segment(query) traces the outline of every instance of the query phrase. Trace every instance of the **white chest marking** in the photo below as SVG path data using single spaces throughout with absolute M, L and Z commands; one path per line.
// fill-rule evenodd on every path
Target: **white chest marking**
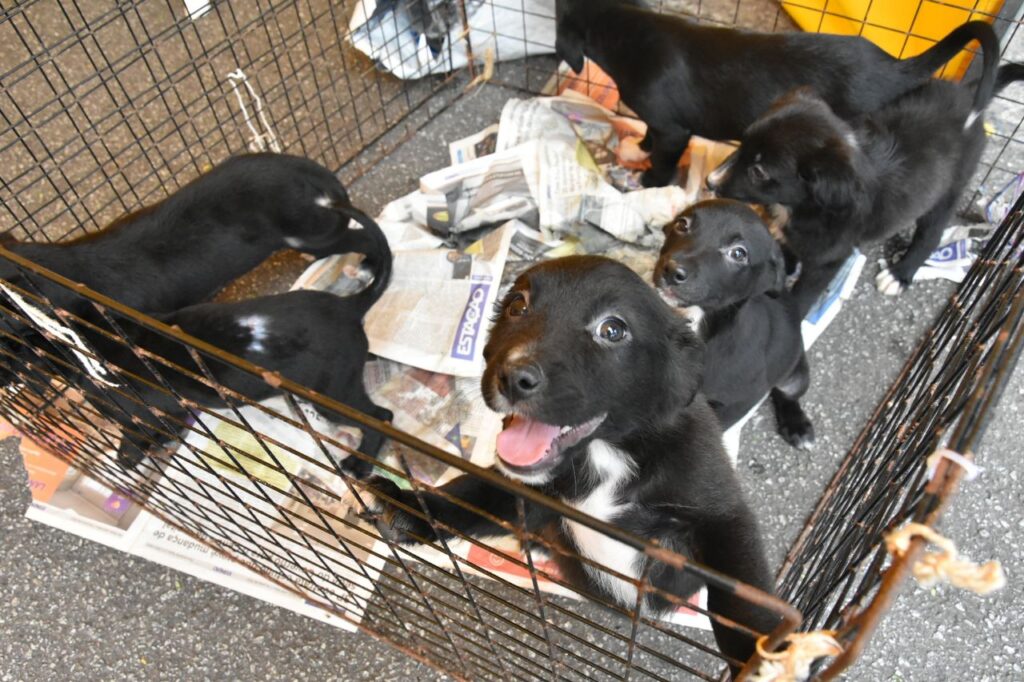
M 602 440 L 593 440 L 588 447 L 590 474 L 601 482 L 584 498 L 564 501 L 582 512 L 606 522 L 613 521 L 631 506 L 621 501 L 617 495 L 620 488 L 634 476 L 634 464 L 630 456 Z M 574 542 L 580 554 L 623 575 L 639 578 L 640 552 L 633 548 L 579 523 L 567 519 L 563 522 L 566 531 Z M 592 579 L 599 583 L 624 607 L 634 608 L 636 600 L 636 589 L 634 585 L 593 566 L 584 565 L 584 569 Z
M 250 342 L 246 350 L 249 352 L 260 353 L 266 351 L 263 342 L 269 337 L 269 318 L 261 315 L 251 315 L 238 319 L 238 324 L 247 329 L 250 333 Z
M 703 308 L 696 306 L 688 306 L 680 309 L 681 314 L 688 320 L 692 332 L 700 338 L 703 338 L 702 327 L 705 315 Z
M 315 199 L 315 204 L 321 207 L 328 208 L 332 206 L 333 202 L 329 196 L 323 195 Z

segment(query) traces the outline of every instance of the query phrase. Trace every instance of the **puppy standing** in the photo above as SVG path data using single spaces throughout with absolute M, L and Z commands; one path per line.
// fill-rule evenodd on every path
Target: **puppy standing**
M 622 264 L 601 257 L 579 256 L 544 262 L 522 273 L 504 300 L 484 351 L 486 366 L 481 388 L 488 407 L 509 416 L 497 442 L 498 470 L 593 516 L 683 554 L 770 593 L 774 589 L 757 526 L 722 446 L 720 427 L 699 388 L 702 348 L 685 319 L 673 313 L 641 278 Z M 621 574 L 638 577 L 646 573 L 653 586 L 683 598 L 695 592 L 703 582 L 693 573 L 677 570 L 579 523 L 563 519 L 545 507 L 524 501 L 529 532 L 553 531 L 562 545 Z M 371 503 L 398 541 L 410 543 L 435 537 L 412 491 L 401 491 L 388 479 L 372 479 L 371 488 L 418 513 L 408 513 L 382 497 Z M 520 522 L 516 497 L 468 475 L 444 484 L 442 492 L 514 525 Z M 627 609 L 636 607 L 635 586 L 571 558 L 556 554 L 564 575 L 575 581 L 582 591 L 600 595 Z M 504 535 L 505 529 L 435 493 L 424 495 L 434 520 L 476 538 Z M 708 608 L 716 613 L 766 633 L 774 627 L 776 619 L 724 590 L 709 586 Z M 754 652 L 752 638 L 714 622 L 715 636 L 722 653 L 741 664 Z M 669 606 L 665 598 L 647 593 L 642 607 L 656 612 Z
M 788 94 L 744 133 L 739 150 L 708 177 L 708 185 L 720 195 L 754 203 L 788 205 L 792 218 L 784 229 L 785 242 L 801 262 L 802 272 L 793 292 L 802 315 L 807 312 L 857 245 L 883 240 L 913 222 L 917 223 L 911 246 L 900 262 L 879 275 L 878 283 L 884 293 L 895 293 L 910 284 L 917 269 L 936 247 L 981 156 L 985 141 L 982 114 L 996 91 L 1022 77 L 1024 67 L 1009 64 L 997 70 L 999 44 L 990 27 L 980 35 L 984 59 L 983 76 L 973 87 L 935 80 L 852 124 L 845 123 L 821 98 L 804 89 Z
M 300 290 L 231 303 L 202 303 L 157 316 L 159 320 L 244 359 L 382 421 L 390 421 L 393 413 L 371 402 L 363 383 L 363 369 L 368 355 L 368 343 L 361 320 L 385 290 L 390 280 L 392 257 L 387 241 L 376 222 L 354 207 L 335 208 L 345 220 L 354 219 L 363 226 L 363 240 L 374 245 L 367 249 L 367 261 L 379 264 L 372 283 L 361 292 L 346 298 L 322 291 Z M 163 386 L 130 348 L 84 326 L 81 330 L 89 343 L 104 360 L 143 379 L 129 379 L 130 386 L 114 391 L 96 386 L 83 374 L 82 383 L 93 404 L 108 418 L 122 426 L 122 438 L 117 459 L 127 466 L 134 466 L 153 443 L 169 444 L 175 440 L 151 409 L 160 410 L 176 423 L 184 422 L 190 413 L 173 397 L 153 386 Z M 201 375 L 184 344 L 125 319 L 119 323 L 132 344 Z M 276 389 L 262 377 L 245 372 L 227 364 L 203 358 L 218 383 L 256 402 L 274 396 Z M 211 408 L 224 407 L 224 402 L 214 389 L 160 363 L 154 362 L 164 380 L 183 398 Z M 359 450 L 372 458 L 379 452 L 383 438 L 378 432 L 313 403 L 313 408 L 333 423 L 355 425 L 364 431 Z M 373 464 L 353 455 L 345 460 L 341 467 L 358 478 L 368 474 Z M 140 398 L 142 405 L 121 394 Z
M 801 333 L 801 320 L 793 300 L 785 289 L 785 266 L 782 251 L 760 218 L 750 207 L 737 201 L 716 200 L 697 203 L 665 226 L 666 239 L 654 272 L 654 284 L 671 305 L 700 307 L 700 333 L 706 345 L 702 390 L 725 429 L 733 425 L 770 392 L 780 435 L 795 448 L 808 449 L 814 442 L 813 426 L 798 402 L 809 386 L 810 376 Z
M 932 78 L 932 74 L 989 26 L 979 20 L 962 25 L 920 56 L 899 61 L 862 37 L 799 32 L 768 34 L 700 25 L 681 17 L 656 13 L 638 0 L 556 0 L 556 55 L 579 73 L 587 56 L 615 81 L 623 100 L 649 127 L 640 148 L 651 154 L 652 168 L 643 175 L 644 186 L 665 185 L 673 180 L 677 163 L 693 134 L 712 139 L 735 139 L 780 96 L 798 86 L 813 86 L 840 116 L 848 117 L 870 112 Z

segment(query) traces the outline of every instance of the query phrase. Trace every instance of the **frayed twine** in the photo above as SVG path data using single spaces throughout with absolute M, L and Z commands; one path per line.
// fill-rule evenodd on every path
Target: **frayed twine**
M 245 124 L 249 128 L 251 135 L 248 146 L 250 151 L 255 153 L 269 151 L 280 153 L 282 150 L 276 136 L 265 115 L 262 100 L 256 92 L 242 69 L 238 68 L 227 76 L 242 112 Z M 242 84 L 247 90 L 255 112 L 255 117 L 249 111 L 238 88 L 238 84 Z M 257 121 L 264 131 L 259 131 L 253 121 Z
M 912 571 L 914 576 L 922 586 L 929 587 L 942 582 L 982 595 L 986 595 L 1005 586 L 1006 580 L 1001 564 L 997 559 L 980 564 L 958 557 L 954 543 L 928 526 L 918 523 L 909 523 L 886 536 L 885 541 L 886 547 L 890 554 L 901 557 L 908 553 L 912 540 L 916 537 L 921 537 L 931 544 L 939 548 L 940 552 L 927 552 L 914 565 Z
M 493 47 L 487 47 L 484 54 L 483 66 L 483 70 L 474 77 L 467 85 L 465 89 L 467 91 L 484 84 L 490 81 L 494 77 L 495 63 L 495 53 Z
M 783 640 L 788 645 L 783 651 L 769 652 L 763 648 L 768 636 L 760 637 L 756 644 L 757 652 L 763 660 L 757 671 L 749 678 L 749 682 L 800 682 L 810 675 L 810 667 L 818 658 L 837 656 L 843 652 L 843 646 L 835 639 L 836 631 L 816 631 L 805 633 L 792 633 Z

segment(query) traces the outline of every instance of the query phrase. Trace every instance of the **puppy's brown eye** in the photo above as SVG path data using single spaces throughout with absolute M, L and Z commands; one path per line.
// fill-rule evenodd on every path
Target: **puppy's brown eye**
M 598 326 L 597 333 L 600 338 L 610 342 L 616 343 L 621 341 L 627 336 L 627 327 L 624 321 L 616 317 L 609 317 L 602 321 Z
M 514 293 L 511 297 L 506 307 L 507 314 L 511 317 L 517 317 L 526 315 L 528 313 L 529 307 L 526 297 L 521 293 Z
M 689 216 L 678 216 L 673 222 L 673 229 L 678 233 L 683 234 L 690 233 L 692 226 L 692 218 Z
M 757 183 L 762 183 L 768 180 L 768 174 L 762 165 L 757 163 L 750 166 L 748 171 L 751 179 Z

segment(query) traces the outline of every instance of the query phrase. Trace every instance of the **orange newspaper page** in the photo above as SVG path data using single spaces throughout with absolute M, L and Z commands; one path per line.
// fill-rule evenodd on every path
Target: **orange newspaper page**
M 620 100 L 617 86 L 607 73 L 591 61 L 587 60 L 581 73 L 577 74 L 570 70 L 563 74 L 559 73 L 559 85 L 556 94 L 561 94 L 568 90 L 576 91 L 592 99 L 599 104 L 612 111 L 616 110 Z

